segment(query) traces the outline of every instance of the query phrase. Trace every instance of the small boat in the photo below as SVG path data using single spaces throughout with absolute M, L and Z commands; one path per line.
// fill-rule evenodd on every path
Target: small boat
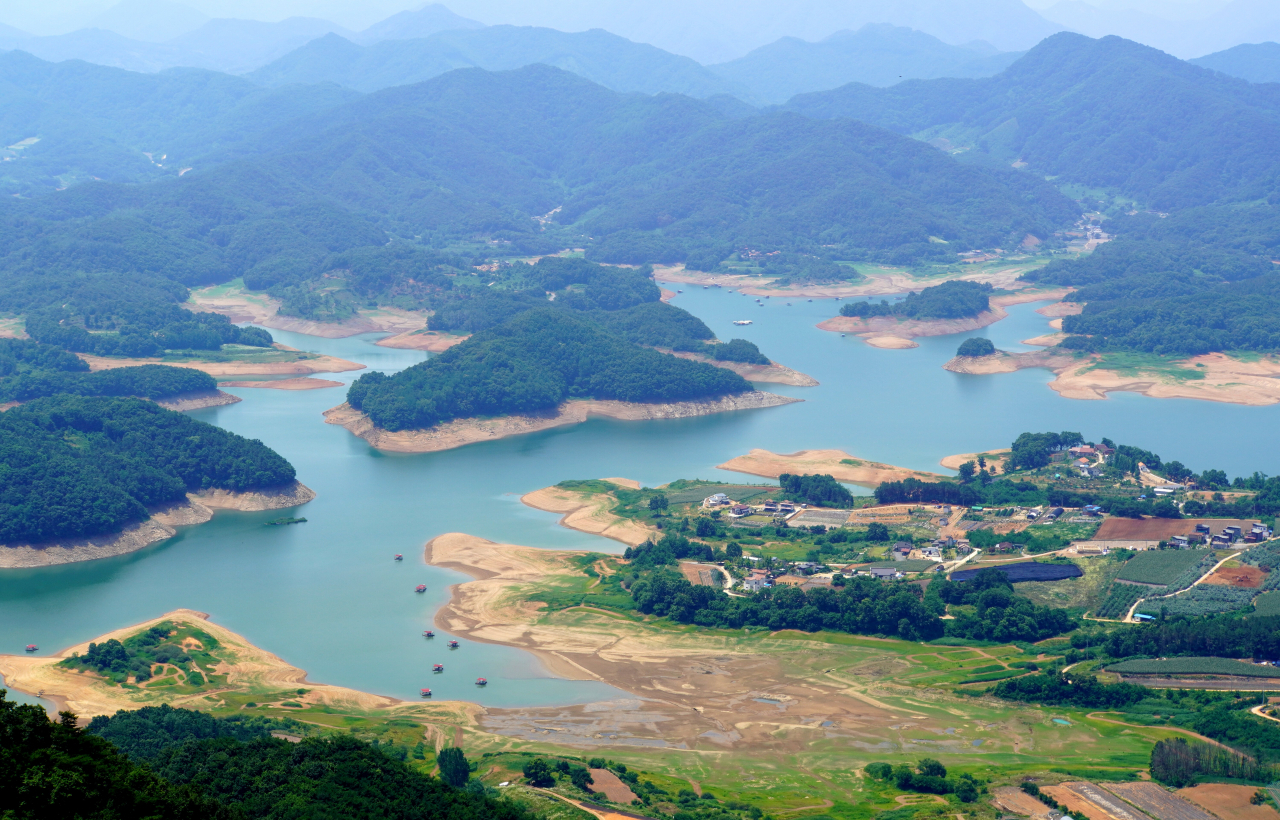
M 683 290 L 677 290 L 677 293 L 683 293 Z
M 433 672 L 439 673 L 444 671 L 444 665 L 437 663 L 433 665 Z
M 843 334 L 842 332 L 841 336 L 842 338 L 846 337 L 846 334 Z
M 737 320 L 733 321 L 733 325 L 740 326 L 751 325 L 753 321 L 749 320 Z
M 433 630 L 424 630 L 423 636 L 427 638 L 432 638 L 435 636 Z
M 458 648 L 459 644 L 456 640 L 450 640 L 447 644 L 449 648 L 454 649 Z
M 415 588 L 415 592 L 419 593 L 423 593 L 427 590 L 427 586 L 424 584 L 420 584 Z
M 487 686 L 487 679 L 482 677 L 476 679 L 476 684 L 479 686 Z
M 25 650 L 27 652 L 34 652 L 38 650 L 38 646 L 34 644 L 26 645 Z
M 806 300 L 809 302 L 810 302 L 814 301 L 811 299 Z
M 432 697 L 432 691 L 428 688 L 424 688 L 420 690 L 421 697 Z
M 403 555 L 401 554 L 396 554 L 393 560 L 398 561 L 402 561 L 403 559 Z

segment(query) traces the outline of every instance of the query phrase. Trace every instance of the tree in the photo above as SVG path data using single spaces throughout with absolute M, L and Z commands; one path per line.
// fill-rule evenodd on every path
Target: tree
M 966 461 L 960 465 L 959 470 L 960 478 L 966 482 L 972 480 L 976 471 L 976 465 L 974 461 Z
M 945 767 L 940 762 L 935 759 L 924 758 L 920 761 L 917 767 L 917 771 L 922 775 L 943 778 L 945 778 L 947 773 Z
M 956 355 L 962 357 L 980 357 L 992 355 L 996 352 L 995 346 L 989 339 L 978 337 L 974 337 L 965 340 L 959 347 Z
M 669 499 L 664 495 L 657 495 L 649 499 L 648 506 L 651 511 L 659 511 L 667 509 L 669 506 Z
M 711 519 L 704 517 L 699 517 L 696 524 L 695 533 L 697 537 L 710 537 L 716 535 L 716 527 L 714 523 Z
M 529 785 L 538 788 L 545 788 L 554 785 L 554 779 L 551 768 L 544 758 L 535 758 L 524 765 L 522 772 Z
M 726 556 L 731 559 L 738 559 L 742 557 L 743 553 L 741 545 L 736 542 L 730 542 L 725 549 Z
M 958 799 L 964 803 L 972 803 L 978 798 L 978 791 L 973 783 L 965 779 L 961 779 L 957 784 L 955 793 Z
M 589 791 L 589 787 L 594 781 L 589 771 L 585 767 L 575 766 L 570 769 L 569 776 L 572 783 L 575 787 L 583 791 Z
M 437 763 L 442 781 L 455 788 L 462 788 L 470 778 L 470 767 L 461 749 L 454 747 L 446 747 L 437 754 Z
M 890 533 L 886 525 L 878 522 L 874 522 L 868 525 L 866 536 L 867 540 L 871 542 L 883 542 L 890 540 Z

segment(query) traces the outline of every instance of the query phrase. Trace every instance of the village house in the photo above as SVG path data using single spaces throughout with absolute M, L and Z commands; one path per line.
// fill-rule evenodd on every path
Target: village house
M 891 567 L 874 567 L 870 569 L 870 575 L 875 578 L 884 579 L 895 579 L 904 577 L 903 573 Z
M 900 541 L 894 544 L 891 552 L 893 561 L 902 561 L 908 559 L 913 548 L 912 544 Z

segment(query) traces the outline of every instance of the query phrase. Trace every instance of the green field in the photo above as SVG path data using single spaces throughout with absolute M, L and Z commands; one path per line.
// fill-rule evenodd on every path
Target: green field
M 1203 550 L 1169 550 L 1149 551 L 1138 553 L 1128 562 L 1117 576 L 1117 580 L 1156 585 L 1167 585 L 1175 581 L 1185 572 L 1191 569 L 1211 551 Z
M 1266 616 L 1273 616 L 1280 615 L 1280 592 L 1268 592 L 1260 596 L 1255 600 L 1254 605 L 1256 614 Z
M 1188 657 L 1184 658 L 1133 660 L 1126 661 L 1108 666 L 1106 671 L 1127 674 L 1136 674 L 1213 675 L 1225 675 L 1270 678 L 1280 678 L 1280 668 L 1269 666 L 1263 666 L 1232 659 L 1208 657 Z

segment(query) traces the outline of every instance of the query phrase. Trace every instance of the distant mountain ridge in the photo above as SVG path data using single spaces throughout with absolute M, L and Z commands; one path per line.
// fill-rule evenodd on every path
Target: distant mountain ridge
M 989 76 L 1002 70 L 1019 57 L 1019 52 L 1001 52 L 986 43 L 958 46 L 949 45 L 921 31 L 884 24 L 869 24 L 856 31 L 840 31 L 816 43 L 789 37 L 759 48 L 737 60 L 708 67 L 714 72 L 747 91 L 753 103 L 780 104 L 797 94 L 835 88 L 853 81 L 881 87 L 893 85 L 905 79 L 926 79 L 944 76 L 965 77 Z
M 1280 83 L 1280 43 L 1271 42 L 1252 44 L 1245 44 L 1189 61 L 1193 64 L 1255 83 Z
M 332 34 L 317 40 L 246 76 L 266 86 L 331 82 L 365 92 L 426 81 L 457 68 L 476 67 L 494 71 L 510 70 L 538 63 L 559 67 L 616 91 L 649 93 L 670 92 L 702 97 L 739 91 L 736 86 L 689 58 L 678 56 L 598 30 L 570 34 L 551 29 L 493 26 L 483 28 L 446 31 L 421 39 L 384 41 L 363 47 Z
M 1280 85 L 1254 85 L 1186 63 L 1156 50 L 1112 36 L 1096 40 L 1065 32 L 1047 39 L 999 75 L 983 79 L 912 80 L 882 90 L 855 83 L 832 91 L 797 96 L 785 108 L 814 117 L 853 117 L 920 138 L 945 140 L 955 149 L 965 149 L 1003 163 L 1019 162 L 1042 174 L 1134 197 L 1142 206 L 1167 210 L 1219 202 L 1266 199 L 1280 189 Z

